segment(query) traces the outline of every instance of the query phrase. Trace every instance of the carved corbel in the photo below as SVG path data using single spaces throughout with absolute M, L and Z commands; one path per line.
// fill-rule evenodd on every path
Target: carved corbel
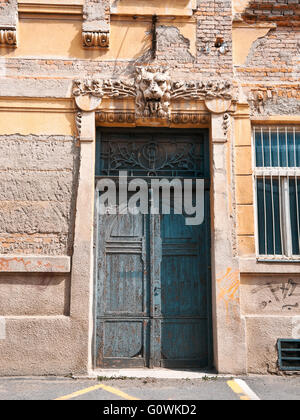
M 109 32 L 97 31 L 83 31 L 82 33 L 83 47 L 102 48 L 108 48 L 109 46 Z
M 17 0 L 9 0 L 4 3 L 0 3 L 0 46 L 9 47 L 17 47 L 17 25 L 18 15 L 17 4 Z
M 101 103 L 103 95 L 102 83 L 97 80 L 93 79 L 91 80 L 75 80 L 73 84 L 73 95 L 75 99 L 76 104 L 80 110 L 85 112 L 94 111 Z
M 231 121 L 231 117 L 228 112 L 231 105 L 233 101 L 229 99 L 216 98 L 212 99 L 208 99 L 204 102 L 207 108 L 212 114 L 212 124 L 214 128 L 214 134 L 212 139 L 213 143 L 226 143 L 228 140 L 228 134 L 230 127 Z
M 88 48 L 96 48 L 100 49 L 109 47 L 110 33 L 110 0 L 85 0 L 83 12 L 83 16 L 84 20 L 82 28 L 82 37 L 83 47 Z
M 0 45 L 10 47 L 15 47 L 17 44 L 17 36 L 16 29 L 14 28 L 1 28 L 0 31 Z

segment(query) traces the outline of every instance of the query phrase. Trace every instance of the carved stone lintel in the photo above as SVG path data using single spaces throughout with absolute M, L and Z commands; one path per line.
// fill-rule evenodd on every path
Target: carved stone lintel
M 84 47 L 93 48 L 108 48 L 109 46 L 109 32 L 95 31 L 83 31 L 82 34 L 83 45 Z
M 118 110 L 114 111 L 102 111 L 96 112 L 96 122 L 104 124 L 136 124 L 137 121 L 135 113 L 130 111 L 124 112 Z M 184 113 L 179 112 L 175 113 L 172 113 L 169 120 L 171 124 L 178 125 L 195 125 L 195 126 L 209 123 L 210 119 L 208 115 L 204 115 L 196 112 L 192 113 Z
M 0 28 L 0 45 L 2 46 L 15 47 L 17 44 L 17 33 L 15 28 Z
M 185 106 L 183 112 L 177 111 L 173 113 L 181 116 L 171 115 L 171 102 L 177 103 L 176 109 L 182 100 L 193 101 L 205 100 L 206 106 L 210 112 L 222 114 L 228 111 L 234 99 L 233 88 L 229 81 L 218 81 L 172 82 L 169 74 L 168 69 L 154 66 L 136 67 L 136 78 L 127 80 L 74 80 L 73 91 L 78 107 L 84 111 L 89 111 L 97 108 L 100 104 L 103 97 L 112 98 L 135 98 L 135 119 L 153 119 L 171 121 L 181 120 L 180 124 L 192 123 L 199 118 L 199 113 L 189 113 Z

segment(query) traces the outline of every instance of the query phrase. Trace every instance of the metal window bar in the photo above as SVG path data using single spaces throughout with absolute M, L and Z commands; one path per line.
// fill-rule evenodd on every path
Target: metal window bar
M 285 198 L 284 207 L 286 213 L 284 222 L 285 220 L 286 229 L 285 227 L 286 237 L 286 244 L 285 249 L 287 257 L 291 257 L 293 253 L 292 246 L 292 240 L 291 223 L 290 206 L 288 205 L 289 201 L 290 194 L 289 187 L 289 172 L 287 172 L 287 176 L 284 181 Z M 286 155 L 286 166 L 288 167 L 290 166 L 289 157 L 288 138 L 287 127 L 285 127 L 285 133 Z
M 297 222 L 298 242 L 298 249 L 300 254 L 300 223 L 299 218 L 300 220 L 299 207 L 299 202 L 298 198 L 299 198 L 298 184 L 298 180 L 296 172 L 296 169 L 295 170 L 295 180 L 296 200 L 296 214 Z M 297 162 L 296 143 L 296 135 L 295 128 L 293 132 L 294 152 L 294 167 L 296 168 L 297 166 Z
M 273 181 L 273 177 L 271 173 L 271 190 L 272 208 L 272 218 L 273 236 L 273 255 L 277 254 L 276 253 L 276 246 L 275 241 L 276 243 L 275 225 L 275 221 L 274 202 L 274 198 Z M 269 139 L 270 157 L 270 166 L 272 163 L 272 154 L 271 135 L 271 130 L 269 127 Z
M 265 233 L 264 231 L 265 237 L 265 248 L 266 254 L 268 253 L 267 248 L 267 228 L 266 209 L 266 188 L 265 177 L 263 177 L 263 183 L 264 201 L 264 219 Z M 263 132 L 261 128 L 262 149 L 262 161 L 263 167 L 265 166 L 264 151 L 265 150 L 264 145 L 264 143 Z
M 300 255 L 300 206 L 298 181 L 300 177 L 300 127 L 262 127 L 258 129 L 254 127 L 254 161 L 255 165 L 254 174 L 256 181 L 257 219 L 257 223 L 259 238 L 259 254 L 268 257 L 285 257 L 289 259 Z

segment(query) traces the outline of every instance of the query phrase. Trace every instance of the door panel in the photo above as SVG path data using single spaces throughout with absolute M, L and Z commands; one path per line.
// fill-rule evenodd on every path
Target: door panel
M 146 366 L 148 362 L 149 336 L 150 331 L 149 322 L 149 290 L 148 267 L 146 248 L 146 244 L 148 240 L 148 217 L 143 215 L 124 215 L 100 215 L 98 221 L 98 236 L 99 248 L 97 310 L 97 336 L 96 340 L 97 352 L 97 365 L 109 367 L 127 366 L 134 367 Z
M 162 315 L 167 317 L 170 316 L 201 316 L 199 315 L 206 316 L 206 296 L 203 290 L 200 282 L 199 263 L 196 256 L 188 256 L 175 253 L 167 256 L 163 254 L 162 267 Z
M 205 236 L 203 236 L 203 226 L 185 226 L 185 215 L 170 215 L 161 215 L 161 230 L 162 252 L 161 275 L 162 323 L 161 331 L 162 337 L 161 365 L 167 367 L 208 366 L 207 347 L 208 338 L 207 327 L 207 288 L 206 277 L 203 270 L 205 263 Z
M 208 367 L 208 343 L 203 333 L 207 330 L 207 323 L 205 319 L 201 320 L 183 319 L 174 319 L 170 320 L 162 320 L 162 346 L 161 351 L 162 355 L 161 366 L 170 368 L 175 367 Z
M 96 366 L 101 367 L 154 367 L 159 366 L 170 367 L 208 367 L 211 361 L 210 276 L 210 238 L 209 189 L 205 194 L 205 222 L 200 226 L 187 226 L 183 215 L 97 215 L 97 242 L 96 335 L 95 339 L 96 353 Z M 204 178 L 208 180 L 209 174 L 208 143 L 203 132 L 200 137 L 196 132 L 191 135 L 176 131 L 143 133 L 138 130 L 132 133 L 109 130 L 103 137 L 103 145 L 97 146 L 99 157 L 97 165 L 97 175 L 115 177 L 120 169 L 129 171 L 132 176 L 142 176 L 148 179 L 153 176 Z
M 104 285 L 107 292 L 105 303 L 105 314 L 114 314 L 131 314 L 144 313 L 143 292 L 143 276 L 144 272 L 143 265 L 143 261 L 140 255 L 128 254 L 125 251 L 107 255 L 106 260 L 106 277 Z

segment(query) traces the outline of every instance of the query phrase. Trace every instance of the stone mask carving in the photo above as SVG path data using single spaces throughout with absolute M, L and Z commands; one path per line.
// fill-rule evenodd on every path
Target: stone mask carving
M 167 70 L 156 67 L 137 67 L 136 88 L 137 93 L 136 102 L 136 112 L 137 116 L 146 118 L 149 117 L 165 118 L 169 116 L 169 110 L 171 94 L 171 83 L 169 74 Z

